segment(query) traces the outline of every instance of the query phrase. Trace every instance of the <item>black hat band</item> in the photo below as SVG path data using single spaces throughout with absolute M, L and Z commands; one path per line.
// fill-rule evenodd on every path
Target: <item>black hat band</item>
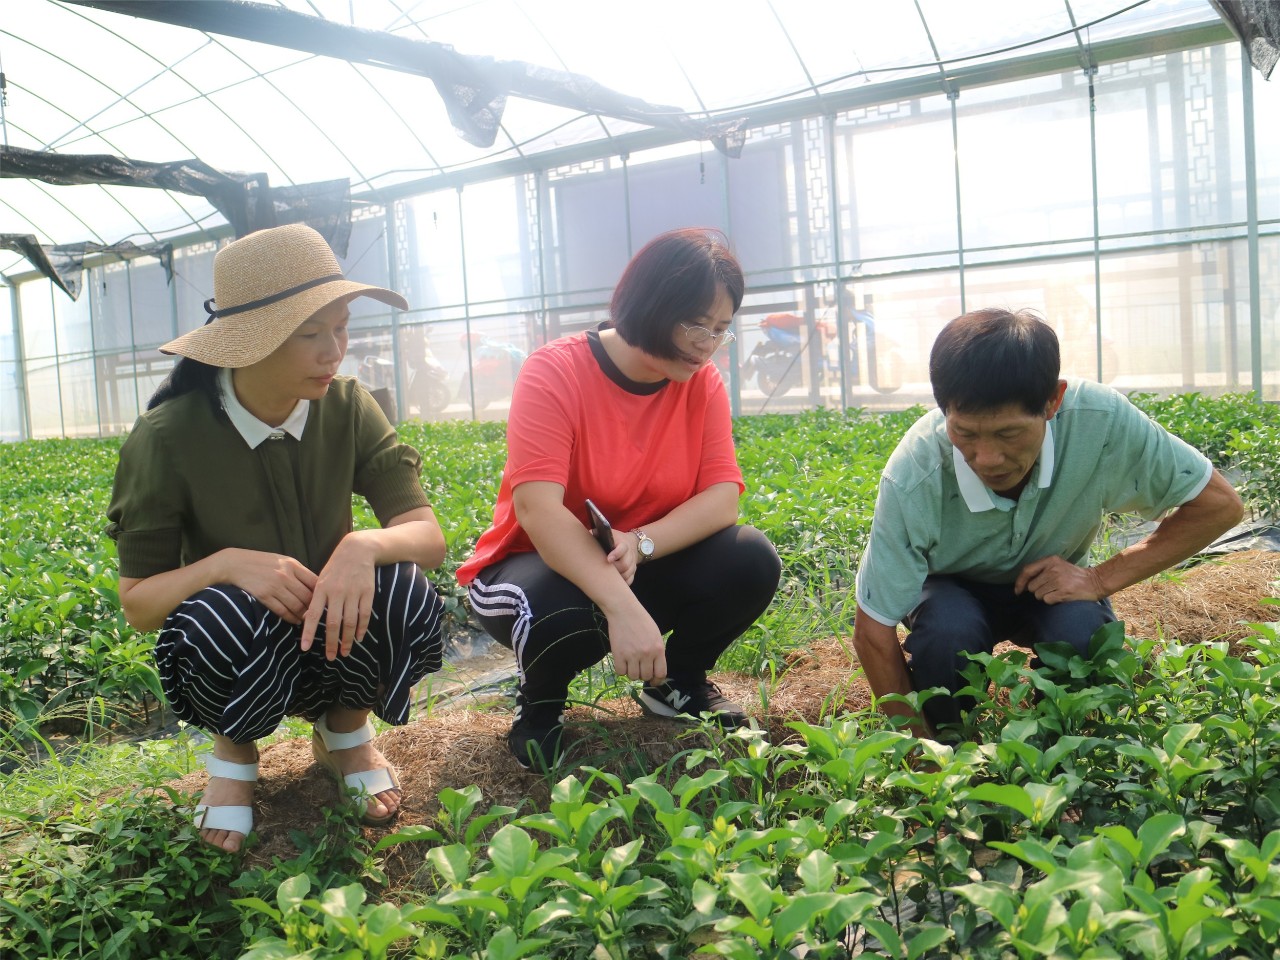
M 204 308 L 209 315 L 206 325 L 216 319 L 223 318 L 273 304 L 320 285 L 331 282 L 345 280 L 344 274 L 338 273 L 314 279 L 264 298 L 224 309 L 215 309 L 213 297 L 204 302 Z

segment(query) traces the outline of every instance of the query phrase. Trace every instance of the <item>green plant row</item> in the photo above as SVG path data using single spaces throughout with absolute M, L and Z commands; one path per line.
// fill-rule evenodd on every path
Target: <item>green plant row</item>
M 5 489 L 6 511 L 0 519 L 0 729 L 21 738 L 64 714 L 80 725 L 132 720 L 146 713 L 160 695 L 150 656 L 152 637 L 135 633 L 124 621 L 117 601 L 114 547 L 102 532 L 120 441 L 114 440 L 54 440 L 0 445 L 0 489 Z M 852 579 L 868 533 L 880 470 L 901 435 L 922 411 L 918 408 L 878 417 L 859 410 L 739 418 L 734 426 L 747 489 L 742 501 L 742 517 L 765 532 L 777 546 L 786 566 L 780 595 L 761 621 L 730 651 L 725 666 L 763 674 L 809 638 L 847 632 L 852 619 Z M 464 621 L 468 613 L 452 574 L 489 521 L 505 450 L 503 423 L 402 424 L 401 433 L 424 453 L 423 481 L 450 539 L 449 559 L 434 580 L 455 620 Z M 1215 398 L 1191 394 L 1164 398 L 1139 394 L 1133 399 L 1151 415 L 1238 475 L 1244 492 L 1258 511 L 1272 514 L 1280 504 L 1280 412 L 1243 394 Z M 357 501 L 357 525 L 375 522 L 361 501 Z
M 1280 646 L 1274 625 L 1261 625 L 1243 660 L 1216 646 L 1127 649 L 1120 628 L 1100 630 L 1089 659 L 1050 650 L 1044 669 L 1032 672 L 1022 654 L 977 657 L 968 674 L 977 702 L 966 732 L 977 738 L 949 746 L 915 739 L 867 713 L 794 724 L 790 742 L 770 744 L 761 730 L 738 730 L 630 780 L 590 767 L 555 784 L 545 811 L 486 806 L 478 789 L 444 790 L 435 823 L 404 828 L 353 859 L 357 833 L 341 823 L 302 860 L 229 880 L 226 859 L 202 850 L 168 805 L 133 799 L 93 816 L 83 810 L 32 830 L 10 849 L 10 870 L 0 887 L 0 955 L 28 957 L 457 958 L 825 957 L 960 958 L 1272 958 L 1280 939 Z M 416 845 L 423 865 L 413 883 L 390 894 L 380 883 L 379 858 Z

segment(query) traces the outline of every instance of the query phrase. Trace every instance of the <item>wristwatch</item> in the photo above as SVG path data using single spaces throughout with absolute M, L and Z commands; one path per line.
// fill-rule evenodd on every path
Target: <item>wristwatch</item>
M 643 563 L 651 559 L 654 555 L 655 546 L 653 540 L 645 533 L 641 530 L 634 530 L 633 533 L 637 537 L 638 563 Z

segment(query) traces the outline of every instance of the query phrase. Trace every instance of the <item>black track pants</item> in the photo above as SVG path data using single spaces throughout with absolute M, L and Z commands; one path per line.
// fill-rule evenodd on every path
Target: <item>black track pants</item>
M 720 654 L 755 621 L 771 602 L 779 581 L 781 563 L 770 541 L 752 526 L 730 526 L 681 551 L 639 566 L 631 589 L 665 635 L 670 630 L 666 653 L 670 677 L 702 676 L 713 667 Z M 563 702 L 571 679 L 609 654 L 607 622 L 601 611 L 573 583 L 551 570 L 535 551 L 511 555 L 483 570 L 469 588 L 473 612 L 489 634 L 516 654 L 521 686 L 527 702 Z

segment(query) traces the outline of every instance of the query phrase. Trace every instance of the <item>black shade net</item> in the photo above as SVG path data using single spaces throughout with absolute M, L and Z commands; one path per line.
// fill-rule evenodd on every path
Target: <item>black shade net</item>
M 448 45 L 350 26 L 271 5 L 240 0 L 63 0 L 69 3 L 419 75 L 432 80 L 461 138 L 485 148 L 494 144 L 509 95 L 677 131 L 689 139 L 709 140 L 725 155 L 738 158 L 744 145 L 746 117 L 701 121 L 674 107 L 653 104 L 614 91 L 585 76 L 522 62 L 461 54 Z M 323 235 L 341 258 L 346 256 L 350 235 L 350 180 L 344 179 L 281 187 L 270 187 L 266 174 L 220 171 L 198 159 L 157 162 L 101 154 L 70 155 L 5 146 L 0 147 L 0 177 L 33 179 L 56 185 L 92 184 L 157 188 L 203 197 L 228 220 L 237 238 L 266 227 L 304 221 Z M 78 270 L 86 251 L 135 255 L 151 254 L 159 244 L 137 246 L 127 240 L 110 246 L 91 244 L 40 245 L 32 235 L 2 234 L 4 247 L 18 251 L 74 298 L 79 290 Z
M 240 0 L 65 0 L 75 4 L 336 58 L 421 75 L 432 80 L 459 135 L 474 146 L 489 147 L 495 142 L 508 95 L 677 131 L 691 139 L 710 140 L 718 150 L 733 158 L 740 155 L 745 139 L 745 117 L 726 120 L 698 120 L 676 107 L 651 104 L 639 98 L 621 94 L 585 76 L 518 61 L 462 54 L 451 46 L 338 23 L 277 6 Z
M 124 260 L 130 260 L 145 256 L 159 258 L 168 281 L 172 283 L 173 269 L 173 247 L 169 243 L 138 244 L 128 241 L 107 245 L 86 242 L 48 246 L 40 244 L 33 234 L 0 234 L 0 249 L 8 249 L 20 253 L 42 274 L 75 300 L 80 294 L 84 260 L 90 255 L 109 254 Z
M 1253 66 L 1264 76 L 1268 80 L 1280 56 L 1280 4 L 1272 0 L 1210 0 L 1212 5 L 1246 47 Z
M 164 189 L 205 198 L 228 220 L 237 238 L 260 229 L 303 221 L 322 234 L 340 257 L 346 256 L 350 235 L 350 182 L 344 179 L 280 187 L 270 187 L 265 173 L 232 173 L 220 171 L 197 159 L 167 162 L 153 162 L 101 154 L 75 155 L 39 151 L 0 146 L 0 178 L 32 179 L 56 185 L 96 184 Z M 35 251 L 80 251 L 79 262 L 84 261 L 83 251 L 125 254 L 135 250 L 151 255 L 161 244 L 136 245 L 129 241 L 106 245 L 88 243 L 64 244 L 41 248 L 33 236 L 9 234 L 4 247 L 22 252 L 33 265 L 75 299 L 80 282 L 68 283 L 72 260 L 59 265 L 57 253 L 41 258 Z M 166 271 L 171 274 L 171 255 Z

